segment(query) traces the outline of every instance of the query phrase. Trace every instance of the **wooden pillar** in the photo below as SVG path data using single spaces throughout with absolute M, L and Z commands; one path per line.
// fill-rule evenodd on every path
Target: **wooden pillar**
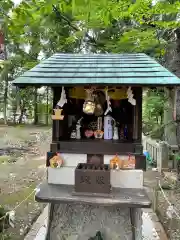
M 134 114 L 133 131 L 133 135 L 134 139 L 137 143 L 135 149 L 135 153 L 140 154 L 140 156 L 143 152 L 142 137 L 142 87 L 138 87 L 134 88 L 134 96 L 136 100 L 136 106 L 134 108 Z
M 180 87 L 177 87 L 175 90 L 175 99 L 174 114 L 174 120 L 175 120 L 177 125 L 176 126 L 176 139 L 178 147 L 178 154 L 180 154 Z M 180 180 L 180 161 L 178 161 L 177 164 L 177 170 L 178 180 Z
M 53 120 L 52 127 L 52 138 L 51 151 L 58 151 L 60 147 L 60 143 L 58 143 L 62 140 L 66 140 L 67 139 L 68 121 L 68 116 L 65 111 L 63 106 L 63 110 L 62 115 L 64 115 L 64 119 L 62 120 Z M 60 100 L 62 88 L 60 87 L 55 87 L 57 88 L 53 88 L 53 108 L 54 110 L 57 106 L 58 101 Z M 65 88 L 65 90 L 67 94 L 67 90 Z
M 136 104 L 137 108 L 136 106 L 137 122 L 137 139 L 141 144 L 142 138 L 142 87 L 138 87 L 136 90 Z
M 133 90 L 134 96 L 136 100 L 136 105 L 134 106 L 133 113 L 134 117 L 133 115 L 133 139 L 140 143 L 141 143 L 142 139 L 142 87 L 137 87 L 133 88 Z
M 137 119 L 138 115 L 137 117 L 137 106 L 135 106 L 137 105 L 133 106 L 133 114 L 132 119 L 133 117 L 133 135 L 132 139 L 135 140 L 137 140 L 138 136 L 138 132 L 137 123 L 138 122 Z

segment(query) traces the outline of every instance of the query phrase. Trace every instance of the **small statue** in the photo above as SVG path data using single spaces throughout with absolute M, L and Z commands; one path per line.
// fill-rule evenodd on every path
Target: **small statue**
M 119 139 L 118 128 L 116 124 L 116 122 L 114 119 L 113 133 L 113 140 L 118 140 Z
M 76 139 L 81 139 L 81 120 L 84 118 L 82 117 L 83 118 L 79 119 L 76 125 Z
M 81 130 L 81 126 L 82 125 L 78 124 L 76 126 L 76 139 L 81 139 L 81 133 L 80 128 Z

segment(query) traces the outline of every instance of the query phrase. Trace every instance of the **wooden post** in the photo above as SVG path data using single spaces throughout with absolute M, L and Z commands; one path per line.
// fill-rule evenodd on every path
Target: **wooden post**
M 180 156 L 180 87 L 177 87 L 175 93 L 175 100 L 174 115 L 174 120 L 175 120 L 177 125 L 176 128 L 176 139 L 178 147 L 178 153 Z M 178 179 L 176 180 L 180 180 L 180 161 L 178 161 L 177 164 L 177 177 Z
M 66 113 L 65 106 L 64 104 L 63 111 L 61 109 L 57 110 L 52 114 L 53 116 L 52 136 L 51 152 L 52 151 L 58 151 L 60 147 L 59 141 L 63 139 L 64 140 L 68 139 L 67 138 L 68 121 L 68 117 Z M 53 88 L 53 109 L 55 109 L 58 101 L 59 101 L 61 94 L 62 87 L 57 87 L 55 88 Z M 67 90 L 68 89 L 65 89 L 66 93 L 66 97 L 68 95 Z M 61 112 L 63 112 L 62 114 L 61 116 Z M 59 116 L 56 116 L 57 115 Z
M 134 88 L 135 97 L 136 101 L 135 112 L 136 117 L 135 120 L 136 124 L 135 122 L 136 132 L 134 129 L 134 136 L 138 138 L 135 140 L 138 140 L 141 144 L 142 138 L 142 87 L 137 87 L 139 88 Z
M 169 160 L 169 146 L 164 142 L 162 142 L 159 144 L 160 148 L 161 164 L 161 169 L 167 169 L 169 168 L 168 164 Z
M 156 184 L 153 190 L 153 210 L 156 214 L 158 202 L 158 184 L 159 180 L 157 177 L 156 182 Z

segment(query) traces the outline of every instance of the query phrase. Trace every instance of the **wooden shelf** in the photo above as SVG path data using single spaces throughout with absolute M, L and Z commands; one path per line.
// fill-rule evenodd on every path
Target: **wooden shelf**
M 87 139 L 75 140 L 71 139 L 69 140 L 61 141 L 51 144 L 57 144 L 59 149 L 58 150 L 62 152 L 71 153 L 75 153 L 96 154 L 102 154 L 113 155 L 117 153 L 118 154 L 127 154 L 129 153 L 134 154 L 132 153 L 142 154 L 142 147 L 141 143 L 137 142 L 122 141 L 116 140 L 93 139 Z

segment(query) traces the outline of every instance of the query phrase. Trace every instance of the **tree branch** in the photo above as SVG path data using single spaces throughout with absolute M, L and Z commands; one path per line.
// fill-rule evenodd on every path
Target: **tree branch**
M 76 31 L 80 31 L 80 29 L 71 23 L 70 19 L 69 19 L 61 13 L 59 9 L 54 5 L 53 6 L 53 11 L 55 12 L 57 19 L 61 21 L 62 20 L 64 20 L 72 29 Z M 85 36 L 86 37 L 89 39 L 89 43 L 90 43 L 95 46 L 98 47 L 104 47 L 104 44 L 100 43 L 97 42 L 94 37 L 90 36 L 86 31 Z

